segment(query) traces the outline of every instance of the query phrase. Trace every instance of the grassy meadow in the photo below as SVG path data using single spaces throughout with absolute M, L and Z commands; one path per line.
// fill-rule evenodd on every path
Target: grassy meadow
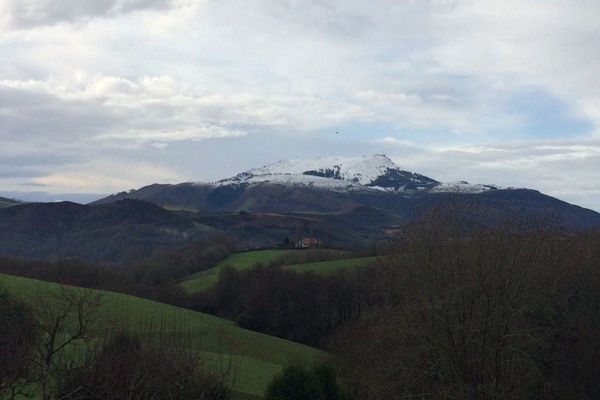
M 235 253 L 225 258 L 215 266 L 205 271 L 200 272 L 191 276 L 180 284 L 183 289 L 189 293 L 195 293 L 206 290 L 217 283 L 220 272 L 226 265 L 238 270 L 243 270 L 250 269 L 258 263 L 268 264 L 269 262 L 273 261 L 289 252 L 296 251 L 294 250 L 273 249 L 275 250 L 261 250 Z
M 313 272 L 319 274 L 327 274 L 342 270 L 348 270 L 366 267 L 376 259 L 376 257 L 360 257 L 358 258 L 344 259 L 338 260 L 297 264 L 284 266 L 284 268 L 300 272 Z
M 310 364 L 318 362 L 326 354 L 314 348 L 237 327 L 233 322 L 213 316 L 128 295 L 110 292 L 103 292 L 102 304 L 99 316 L 106 325 L 107 329 L 127 329 L 147 335 L 160 335 L 167 331 L 178 336 L 185 337 L 191 351 L 200 351 L 203 359 L 208 367 L 219 371 L 231 362 L 234 372 L 231 378 L 231 384 L 242 399 L 260 398 L 273 376 L 289 363 L 299 363 Z M 58 289 L 59 285 L 26 278 L 0 274 L 0 284 L 6 288 L 16 297 L 26 301 L 35 293 Z M 77 290 L 92 290 L 81 288 Z
M 279 258 L 303 250 L 292 250 L 277 249 L 273 250 L 260 250 L 235 253 L 227 257 L 212 268 L 193 275 L 179 284 L 189 294 L 195 293 L 207 290 L 218 282 L 219 274 L 225 266 L 229 266 L 237 270 L 246 270 L 252 268 L 258 263 L 267 264 Z M 326 274 L 345 269 L 353 269 L 365 267 L 375 260 L 377 257 L 360 257 L 354 258 L 297 264 L 284 265 L 284 268 L 300 272 L 313 272 L 319 274 Z

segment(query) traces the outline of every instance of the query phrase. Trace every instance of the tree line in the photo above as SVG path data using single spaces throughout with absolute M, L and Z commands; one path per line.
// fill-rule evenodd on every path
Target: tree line
M 128 294 L 178 306 L 187 307 L 188 298 L 181 288 L 175 284 L 179 280 L 194 273 L 209 269 L 236 250 L 234 244 L 227 236 L 216 236 L 203 241 L 186 243 L 182 248 L 160 252 L 147 260 L 119 265 L 109 265 L 95 264 L 79 260 L 39 261 L 28 261 L 12 257 L 0 257 L 0 273 L 5 273 L 73 286 L 105 290 Z
M 301 273 L 284 269 L 276 265 L 268 266 L 259 265 L 249 270 L 240 271 L 227 267 L 220 272 L 218 284 L 212 289 L 191 296 L 190 307 L 200 311 L 210 313 L 233 320 L 241 327 L 313 346 L 322 347 L 325 338 L 338 327 L 356 317 L 358 304 L 355 298 L 360 290 L 356 275 L 341 273 L 324 277 L 311 273 Z

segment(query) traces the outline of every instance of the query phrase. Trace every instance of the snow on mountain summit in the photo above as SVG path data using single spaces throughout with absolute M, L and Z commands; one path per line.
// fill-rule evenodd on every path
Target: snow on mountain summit
M 435 192 L 452 192 L 475 193 L 497 189 L 491 185 L 471 185 L 465 182 L 445 184 L 423 175 L 403 170 L 384 154 L 374 154 L 376 155 L 350 158 L 344 157 L 328 157 L 313 159 L 302 159 L 281 161 L 243 172 L 231 178 L 222 180 L 215 184 L 220 185 L 274 183 L 288 185 L 296 185 L 317 187 L 335 190 L 377 190 L 405 192 L 411 193 L 427 190 Z
M 280 161 L 276 163 L 258 168 L 254 168 L 217 183 L 223 185 L 241 183 L 252 183 L 269 182 L 274 183 L 307 185 L 339 189 L 352 188 L 362 188 L 411 191 L 429 188 L 435 186 L 438 182 L 425 176 L 401 170 L 390 158 L 382 154 L 352 158 L 338 157 L 328 157 L 313 159 Z
M 378 177 L 383 175 L 390 169 L 400 169 L 387 156 L 378 154 L 368 157 L 345 158 L 341 157 L 328 157 L 313 159 L 280 161 L 274 164 L 252 169 L 246 173 L 253 176 L 275 175 L 280 174 L 316 176 L 348 181 L 364 185 L 370 184 Z

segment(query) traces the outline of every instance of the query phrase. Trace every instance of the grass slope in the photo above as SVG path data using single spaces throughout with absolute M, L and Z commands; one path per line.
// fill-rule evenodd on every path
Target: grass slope
M 176 327 L 176 333 L 192 339 L 195 349 L 200 349 L 205 357 L 207 364 L 217 368 L 225 363 L 231 354 L 234 362 L 236 374 L 236 389 L 243 399 L 260 398 L 274 374 L 280 371 L 282 367 L 292 362 L 311 364 L 317 361 L 326 354 L 313 348 L 278 338 L 239 328 L 233 322 L 216 317 L 132 296 L 104 291 L 103 305 L 101 312 L 108 324 L 150 333 L 154 330 L 159 331 L 161 326 Z M 15 295 L 26 301 L 32 294 L 44 290 L 52 290 L 59 287 L 55 284 L 31 279 L 0 274 L 0 283 Z
M 249 269 L 258 263 L 266 264 L 285 254 L 295 250 L 289 250 L 277 249 L 275 250 L 261 250 L 236 253 L 227 257 L 212 268 L 195 274 L 180 284 L 183 289 L 189 293 L 194 293 L 206 290 L 217 283 L 220 271 L 226 266 L 230 266 L 238 270 L 244 270 Z
M 216 266 L 212 268 L 193 275 L 179 284 L 188 293 L 195 293 L 207 290 L 218 282 L 219 272 L 226 266 L 230 266 L 238 270 L 247 270 L 259 263 L 267 264 L 284 255 L 299 250 L 263 250 L 243 252 L 233 254 L 221 261 Z M 310 271 L 320 274 L 326 274 L 345 269 L 353 269 L 365 267 L 375 260 L 377 257 L 362 257 L 356 258 L 288 265 L 283 267 L 300 272 L 306 272 Z
M 356 258 L 319 262 L 317 262 L 302 264 L 298 264 L 285 266 L 282 268 L 290 269 L 299 272 L 313 272 L 319 274 L 328 274 L 340 270 L 344 270 L 362 268 L 367 266 L 374 261 L 375 261 L 376 257 L 362 257 Z

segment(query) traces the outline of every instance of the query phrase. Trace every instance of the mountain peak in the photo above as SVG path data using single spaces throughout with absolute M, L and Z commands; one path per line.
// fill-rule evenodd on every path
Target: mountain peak
M 252 183 L 269 182 L 287 184 L 299 184 L 338 189 L 355 188 L 362 188 L 404 190 L 416 190 L 429 188 L 439 183 L 425 176 L 401 170 L 386 154 L 375 154 L 370 156 L 354 157 L 325 157 L 313 159 L 301 159 L 281 161 L 258 168 L 254 168 L 239 174 L 232 178 L 223 180 L 218 184 Z
M 382 154 L 377 154 L 372 156 L 352 157 L 324 157 L 313 159 L 300 159 L 281 161 L 258 168 L 254 168 L 244 173 L 255 176 L 281 174 L 294 175 L 307 175 L 349 181 L 354 183 L 367 184 L 390 169 L 399 169 L 397 165 L 388 157 Z
M 374 154 L 369 156 L 355 157 L 325 157 L 313 159 L 300 159 L 279 161 L 265 166 L 248 170 L 233 177 L 216 182 L 218 186 L 230 185 L 272 183 L 292 186 L 297 185 L 341 191 L 351 190 L 386 191 L 403 192 L 408 194 L 422 191 L 468 193 L 479 193 L 500 188 L 493 185 L 473 185 L 466 182 L 443 183 L 423 175 L 401 169 L 386 154 Z
M 395 165 L 391 159 L 385 154 L 381 153 L 383 154 L 374 154 L 367 158 L 374 160 L 380 160 L 383 162 L 390 163 Z

